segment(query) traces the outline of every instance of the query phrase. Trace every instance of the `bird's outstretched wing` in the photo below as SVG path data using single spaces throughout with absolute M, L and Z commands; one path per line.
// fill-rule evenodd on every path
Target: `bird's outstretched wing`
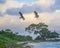
M 37 12 L 35 11 L 34 10 L 35 17 L 38 18 L 39 16 Z
M 26 20 L 25 19 L 22 13 L 20 12 L 19 11 L 20 17 L 20 19 Z

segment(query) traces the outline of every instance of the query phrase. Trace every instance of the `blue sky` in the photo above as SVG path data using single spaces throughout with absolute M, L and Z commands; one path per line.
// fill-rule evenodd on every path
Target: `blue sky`
M 28 3 L 36 2 L 38 0 L 16 0 L 17 2 L 21 2 Z
M 7 1 L 5 0 L 0 0 L 0 3 L 3 4 Z
M 56 30 L 59 34 L 60 32 L 60 21 L 59 23 L 60 17 L 60 0 L 0 0 L 0 29 L 7 29 L 7 28 L 11 29 L 16 32 L 19 32 L 19 34 L 23 34 L 24 35 L 29 33 L 25 32 L 25 27 L 26 27 L 33 23 L 38 23 L 42 21 L 43 22 L 49 25 L 48 29 L 49 27 L 49 30 L 53 30 L 51 31 Z M 24 22 L 22 19 L 19 19 L 19 12 L 18 14 L 19 11 L 23 13 L 23 14 L 26 19 Z M 39 15 L 39 18 L 38 19 L 34 18 L 34 14 L 33 11 L 37 11 Z M 33 37 L 33 34 L 32 35 Z

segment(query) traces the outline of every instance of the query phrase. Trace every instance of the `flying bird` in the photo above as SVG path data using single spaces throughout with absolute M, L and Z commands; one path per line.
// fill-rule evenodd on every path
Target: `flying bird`
M 20 17 L 20 19 L 26 20 L 25 19 L 22 13 L 20 12 L 19 11 Z
M 35 11 L 34 10 L 35 17 L 38 18 L 39 16 L 37 12 Z

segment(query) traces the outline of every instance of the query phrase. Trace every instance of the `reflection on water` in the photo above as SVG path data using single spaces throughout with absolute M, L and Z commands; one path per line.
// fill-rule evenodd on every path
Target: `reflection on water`
M 32 48 L 60 48 L 60 42 L 41 42 L 39 43 L 30 43 L 28 44 L 35 46 Z

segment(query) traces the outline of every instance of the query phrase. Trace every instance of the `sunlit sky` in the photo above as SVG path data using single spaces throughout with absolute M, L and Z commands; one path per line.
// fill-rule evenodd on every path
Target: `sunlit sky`
M 25 32 L 25 27 L 26 27 L 33 23 L 37 23 L 42 22 L 46 23 L 49 27 L 48 26 L 49 30 L 55 31 L 53 30 L 56 30 L 59 34 L 60 32 L 60 0 L 0 0 L 0 30 L 3 29 L 8 29 L 8 28 L 15 32 L 19 32 L 19 34 L 25 35 L 29 35 L 27 34 L 29 33 Z M 21 11 L 23 14 L 25 18 L 25 20 L 19 19 L 19 13 L 17 12 Z M 39 17 L 40 18 L 36 19 L 34 14 L 33 11 L 37 11 L 39 15 Z M 32 35 L 33 37 L 33 34 Z

